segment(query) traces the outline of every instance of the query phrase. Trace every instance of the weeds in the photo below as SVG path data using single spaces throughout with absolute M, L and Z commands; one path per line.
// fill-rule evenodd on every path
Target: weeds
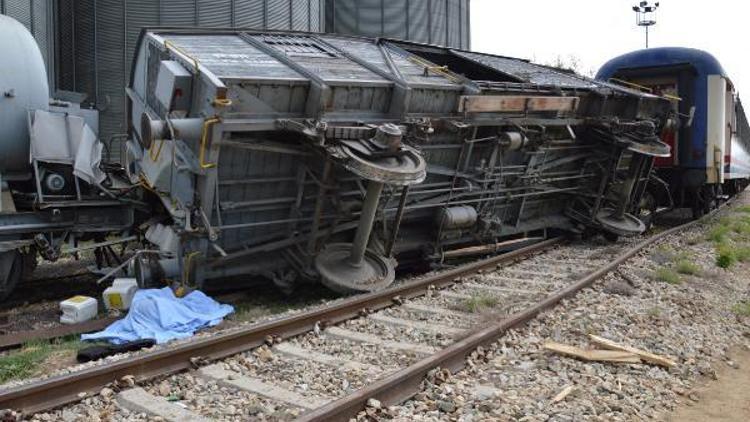
M 743 244 L 736 247 L 735 251 L 735 255 L 738 261 L 741 262 L 749 262 L 750 260 L 750 248 L 747 244 Z
M 708 240 L 712 241 L 716 243 L 723 243 L 727 241 L 729 233 L 732 231 L 729 225 L 720 224 L 715 227 L 709 232 L 708 236 Z
M 738 258 L 734 249 L 730 246 L 725 244 L 717 245 L 717 250 L 716 265 L 721 268 L 725 269 L 729 269 L 731 267 L 737 262 Z
M 465 300 L 462 304 L 462 309 L 468 312 L 473 313 L 479 313 L 485 310 L 490 308 L 494 308 L 499 302 L 498 298 L 494 296 L 488 295 L 475 295 Z
M 660 316 L 662 311 L 661 310 L 658 306 L 654 306 L 648 309 L 647 310 L 647 315 L 651 316 L 652 317 L 658 317 Z
M 741 301 L 733 306 L 732 308 L 732 312 L 739 316 L 748 317 L 750 317 L 750 301 Z
M 655 278 L 659 281 L 674 285 L 681 284 L 681 279 L 678 273 L 671 269 L 666 267 L 660 267 L 655 272 Z
M 690 275 L 699 275 L 701 272 L 701 268 L 696 264 L 686 259 L 682 259 L 676 263 L 676 270 L 679 274 Z
M 36 374 L 45 369 L 44 366 L 48 359 L 57 354 L 70 354 L 82 347 L 83 343 L 76 337 L 58 340 L 56 343 L 50 343 L 46 341 L 34 341 L 27 343 L 19 350 L 0 357 L 0 383 L 4 383 L 12 380 L 27 378 Z
M 750 214 L 750 205 L 747 205 L 743 206 L 736 208 L 736 211 L 743 213 L 747 213 Z

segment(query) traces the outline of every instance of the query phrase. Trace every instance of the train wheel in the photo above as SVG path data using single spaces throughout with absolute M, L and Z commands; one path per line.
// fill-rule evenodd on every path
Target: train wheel
M 22 277 L 24 263 L 22 256 L 18 251 L 13 250 L 0 253 L 0 301 L 4 301 L 13 291 Z

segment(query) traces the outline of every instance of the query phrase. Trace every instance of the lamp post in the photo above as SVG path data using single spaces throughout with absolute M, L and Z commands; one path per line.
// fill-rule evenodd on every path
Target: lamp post
M 645 28 L 646 44 L 646 48 L 649 48 L 649 27 L 650 27 L 656 24 L 656 12 L 660 5 L 658 1 L 654 5 L 650 5 L 648 1 L 642 1 L 637 5 L 632 7 L 632 9 L 636 14 L 636 22 L 638 26 Z

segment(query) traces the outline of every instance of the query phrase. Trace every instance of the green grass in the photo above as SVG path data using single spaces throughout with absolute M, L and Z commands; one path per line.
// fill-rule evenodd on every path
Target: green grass
M 750 222 L 743 219 L 742 220 L 738 220 L 733 223 L 732 225 L 732 229 L 736 234 L 741 235 L 749 235 L 750 233 Z
M 721 224 L 721 223 L 713 228 L 712 228 L 708 235 L 708 240 L 712 241 L 716 243 L 722 243 L 726 242 L 731 231 L 731 227 L 729 225 Z
M 699 275 L 701 272 L 701 268 L 696 264 L 686 259 L 682 259 L 676 263 L 676 270 L 679 274 L 690 275 Z
M 750 301 L 743 301 L 736 304 L 732 307 L 732 312 L 736 314 L 737 315 L 745 317 L 750 317 Z
M 9 353 L 0 357 L 0 383 L 4 383 L 12 380 L 24 379 L 39 373 L 42 370 L 46 360 L 53 354 L 62 352 L 69 353 L 76 351 L 85 345 L 76 337 L 61 339 L 53 343 L 45 341 L 33 341 L 26 344 L 20 349 Z M 94 344 L 85 344 L 87 346 Z
M 725 244 L 721 244 L 717 246 L 717 250 L 716 265 L 721 268 L 728 269 L 732 267 L 738 260 L 736 252 L 732 246 Z
M 656 280 L 670 284 L 676 285 L 681 283 L 681 279 L 678 273 L 671 269 L 666 267 L 661 267 L 656 270 L 654 275 L 655 275 Z
M 750 245 L 744 244 L 740 245 L 735 246 L 735 255 L 738 261 L 741 262 L 750 262 Z
M 497 297 L 490 295 L 475 295 L 463 301 L 461 308 L 466 311 L 472 313 L 479 313 L 488 309 L 493 308 L 499 303 L 499 299 Z
M 662 311 L 658 306 L 653 306 L 647 310 L 647 315 L 648 315 L 652 317 L 658 317 L 661 315 Z
M 736 208 L 736 210 L 737 212 L 746 213 L 750 214 L 750 205 L 747 205 Z

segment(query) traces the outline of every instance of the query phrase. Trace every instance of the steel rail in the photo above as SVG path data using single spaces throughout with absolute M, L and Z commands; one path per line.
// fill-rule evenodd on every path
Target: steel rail
M 389 406 L 399 404 L 407 400 L 420 391 L 421 384 L 429 372 L 437 368 L 445 368 L 455 373 L 464 368 L 467 357 L 479 347 L 489 346 L 511 329 L 516 328 L 534 319 L 541 313 L 554 307 L 564 299 L 572 297 L 624 263 L 646 247 L 668 236 L 691 227 L 714 215 L 718 210 L 703 218 L 669 229 L 641 242 L 629 249 L 605 266 L 585 276 L 573 284 L 550 295 L 535 305 L 501 320 L 469 333 L 467 336 L 432 355 L 384 378 L 374 382 L 350 395 L 331 402 L 324 406 L 302 414 L 296 421 L 301 422 L 315 422 L 346 421 L 356 417 L 358 413 L 364 409 L 368 400 L 372 398 L 379 400 L 384 406 Z
M 362 295 L 304 313 L 264 323 L 256 324 L 244 329 L 220 334 L 173 347 L 128 358 L 105 365 L 97 366 L 0 391 L 0 409 L 12 409 L 27 415 L 50 410 L 98 393 L 102 388 L 129 375 L 133 376 L 139 382 L 193 368 L 207 362 L 219 360 L 263 345 L 270 338 L 285 339 L 312 331 L 316 325 L 326 326 L 343 322 L 366 313 L 392 306 L 401 300 L 425 295 L 430 289 L 444 287 L 453 283 L 457 278 L 475 273 L 480 270 L 517 260 L 563 242 L 563 237 L 546 240 L 502 255 L 464 265 L 380 292 Z

